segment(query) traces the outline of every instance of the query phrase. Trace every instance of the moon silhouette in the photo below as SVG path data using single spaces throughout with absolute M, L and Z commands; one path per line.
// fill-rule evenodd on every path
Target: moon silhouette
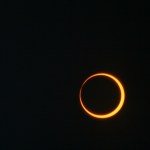
M 102 119 L 110 118 L 111 117 L 117 114 L 121 109 L 124 103 L 125 99 L 125 91 L 123 86 L 121 82 L 114 76 L 110 74 L 106 73 L 96 73 L 98 74 L 94 74 L 89 77 L 85 80 L 81 86 L 79 94 L 80 103 L 84 111 L 89 115 L 95 118 Z M 86 82 L 92 78 L 96 77 L 98 76 L 102 76 L 107 77 L 111 79 L 116 83 L 119 88 L 120 92 L 120 99 L 119 103 L 116 108 L 112 111 L 105 114 L 97 114 L 90 111 L 86 108 L 82 100 L 82 92 L 83 86 L 84 86 Z

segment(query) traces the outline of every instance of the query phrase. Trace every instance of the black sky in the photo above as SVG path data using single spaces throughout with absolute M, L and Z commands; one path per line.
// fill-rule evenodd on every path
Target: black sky
M 0 145 L 2 150 L 30 149 L 57 150 L 94 149 L 102 150 L 109 149 L 149 149 L 150 145 L 149 140 L 149 119 L 150 115 L 149 110 L 150 101 L 149 90 L 149 77 L 150 73 L 149 68 L 150 56 L 149 33 L 149 5 L 146 3 L 140 3 L 120 2 L 114 1 L 111 3 L 106 2 L 84 1 L 76 1 L 62 0 L 60 1 L 53 1 L 49 3 L 41 1 L 31 2 L 23 1 L 7 3 L 3 4 L 3 13 L 1 21 L 3 26 L 0 36 L 1 68 L 1 99 L 0 103 L 1 131 L 0 135 L 1 139 Z M 107 72 L 116 75 L 123 83 L 126 93 L 126 100 L 123 108 L 116 116 L 106 120 L 100 120 L 94 119 L 85 114 L 80 105 L 78 96 L 80 87 L 83 81 L 89 76 L 98 72 Z

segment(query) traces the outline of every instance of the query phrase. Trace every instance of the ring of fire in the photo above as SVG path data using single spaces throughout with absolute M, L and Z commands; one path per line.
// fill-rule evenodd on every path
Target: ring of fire
M 89 115 L 95 118 L 102 119 L 108 118 L 113 116 L 119 112 L 122 107 L 124 103 L 125 97 L 125 92 L 122 84 L 117 78 L 110 74 L 106 73 L 98 73 L 93 75 L 92 75 L 85 80 L 81 86 L 79 94 L 80 103 L 84 111 Z M 121 97 L 120 95 L 120 101 L 117 107 L 112 111 L 106 114 L 96 114 L 88 110 L 83 103 L 82 98 L 82 91 L 83 87 L 87 81 L 91 79 L 92 78 L 96 77 L 98 76 L 102 76 L 107 77 L 111 79 L 116 83 L 119 88 L 121 95 L 120 93 Z

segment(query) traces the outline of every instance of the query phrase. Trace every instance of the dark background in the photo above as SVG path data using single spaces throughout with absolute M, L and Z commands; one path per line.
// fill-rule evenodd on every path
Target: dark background
M 150 73 L 149 69 L 150 55 L 149 51 L 150 45 L 149 39 L 150 18 L 149 14 L 150 4 L 143 2 L 138 3 L 114 1 L 112 3 L 96 1 L 71 1 L 67 0 L 43 2 L 43 1 L 30 2 L 21 0 L 23 1 L 14 1 L 2 3 L 0 42 L 1 70 L 1 80 L 0 105 L 1 131 L 0 150 L 32 149 L 53 150 L 99 149 L 147 149 L 150 147 L 149 138 L 149 119 L 150 115 L 149 110 L 150 103 L 149 88 L 149 77 Z M 126 92 L 126 98 L 124 108 L 115 116 L 106 120 L 100 120 L 94 119 L 85 114 L 80 105 L 78 96 L 80 87 L 83 81 L 89 76 L 98 72 L 108 72 L 114 74 L 123 82 Z

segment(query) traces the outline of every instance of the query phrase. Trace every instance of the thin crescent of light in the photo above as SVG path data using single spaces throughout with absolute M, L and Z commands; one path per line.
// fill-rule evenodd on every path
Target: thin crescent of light
M 124 103 L 125 97 L 125 92 L 122 84 L 117 78 L 110 74 L 106 73 L 98 73 L 93 75 L 92 75 L 85 80 L 82 85 L 80 89 L 79 95 L 80 103 L 85 112 L 91 116 L 99 119 L 105 119 L 113 116 L 119 112 L 122 107 Z M 121 95 L 120 97 L 120 101 L 117 107 L 112 111 L 106 114 L 96 114 L 88 110 L 84 105 L 82 101 L 82 96 L 81 98 L 82 93 L 82 89 L 86 82 L 90 79 L 94 77 L 96 77 L 97 76 L 104 76 L 109 78 L 113 80 L 118 86 L 120 90 Z

